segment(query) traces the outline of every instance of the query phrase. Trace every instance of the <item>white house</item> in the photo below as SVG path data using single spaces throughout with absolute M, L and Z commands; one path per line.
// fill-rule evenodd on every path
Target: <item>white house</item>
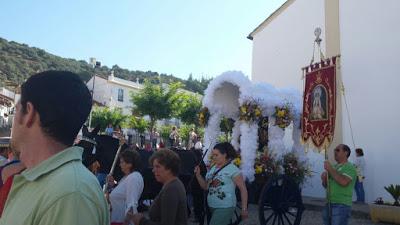
M 122 113 L 126 115 L 132 115 L 132 110 L 133 104 L 130 97 L 131 93 L 137 92 L 144 87 L 137 82 L 134 82 L 115 77 L 112 72 L 108 79 L 97 76 L 92 77 L 87 83 L 87 85 L 90 91 L 94 90 L 93 95 L 94 101 L 102 105 L 112 108 L 118 108 L 122 109 Z
M 386 193 L 383 187 L 392 184 L 400 184 L 400 176 L 398 172 L 398 165 L 400 158 L 400 119 L 398 118 L 400 109 L 400 90 L 398 86 L 400 82 L 400 76 L 397 59 L 400 49 L 400 30 L 398 26 L 400 19 L 400 1 L 396 0 L 358 0 L 354 1 L 336 0 L 288 0 L 277 10 L 249 34 L 248 38 L 253 41 L 252 68 L 252 80 L 268 82 L 278 87 L 284 87 L 291 86 L 303 91 L 303 84 L 301 68 L 310 64 L 313 49 L 314 31 L 317 26 L 321 28 L 323 41 L 321 47 L 327 57 L 340 55 L 340 66 L 337 72 L 337 88 L 343 83 L 345 91 L 345 98 L 339 90 L 337 96 L 337 117 L 334 140 L 329 151 L 331 157 L 332 149 L 339 143 L 345 143 L 353 149 L 357 147 L 363 148 L 367 165 L 366 170 L 366 179 L 364 184 L 367 201 L 371 202 L 378 197 L 382 197 L 386 200 L 391 200 L 390 195 Z M 324 159 L 323 154 L 310 151 L 307 154 L 313 164 L 313 168 L 316 173 L 310 184 L 302 190 L 304 195 L 324 197 L 325 193 L 320 184 L 320 174 L 323 169 L 322 163 Z M 350 119 L 347 115 L 345 99 L 346 98 Z M 355 144 L 352 143 L 352 129 Z M 355 157 L 353 151 L 351 160 Z
M 3 87 L 1 88 L 0 89 L 0 128 L 4 127 L 7 128 L 11 127 L 11 125 L 13 117 L 13 112 L 15 103 L 14 101 L 16 97 L 16 94 L 10 90 L 7 89 Z

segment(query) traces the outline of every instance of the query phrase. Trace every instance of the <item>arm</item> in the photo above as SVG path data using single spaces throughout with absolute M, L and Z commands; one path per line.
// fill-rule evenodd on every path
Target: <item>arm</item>
M 350 184 L 352 180 L 352 178 L 348 176 L 338 173 L 331 165 L 328 161 L 325 161 L 324 168 L 328 171 L 329 175 L 330 176 L 331 176 L 333 180 L 335 180 L 338 184 L 342 186 L 346 186 Z
M 240 190 L 241 198 L 242 210 L 241 214 L 243 218 L 247 218 L 248 216 L 247 204 L 248 200 L 248 194 L 247 189 L 244 182 L 242 175 L 238 174 L 240 175 L 235 176 L 233 179 L 234 182 L 239 189 Z
M 322 185 L 325 189 L 327 186 L 327 174 L 325 170 L 321 175 L 321 179 Z
M 131 208 L 132 209 L 130 213 L 137 213 L 138 201 L 137 196 L 140 196 L 143 190 L 144 184 L 139 174 L 135 173 L 136 174 L 132 174 L 128 175 L 125 185 L 126 185 L 126 189 L 125 196 L 127 209 L 126 207 L 125 212 L 125 221 L 129 221 L 129 217 L 128 212 Z
M 194 170 L 196 178 L 200 186 L 203 190 L 207 190 L 208 188 L 207 182 L 205 180 L 202 176 L 200 172 L 200 168 L 201 167 L 197 166 L 195 168 L 195 172 Z
M 19 163 L 15 163 L 7 166 L 2 169 L 0 173 L 1 173 L 2 182 L 5 183 L 5 182 L 9 177 L 19 173 L 26 168 L 25 167 L 20 161 Z

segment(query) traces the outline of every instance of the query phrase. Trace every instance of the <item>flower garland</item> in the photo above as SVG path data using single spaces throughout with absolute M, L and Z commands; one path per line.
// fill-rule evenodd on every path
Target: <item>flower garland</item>
M 249 122 L 252 121 L 257 121 L 262 115 L 262 111 L 260 107 L 256 103 L 252 102 L 247 102 L 240 106 L 239 109 L 239 114 L 240 112 L 239 119 L 241 120 Z
M 262 174 L 267 176 L 271 176 L 279 174 L 280 168 L 279 162 L 276 158 L 276 156 L 267 152 L 265 153 L 259 154 L 255 159 L 254 167 L 255 173 L 256 174 Z M 239 167 L 242 165 L 242 160 L 240 155 L 233 160 L 233 164 Z
M 256 168 L 258 165 L 261 169 L 261 173 L 262 173 L 269 177 L 279 174 L 280 170 L 280 167 L 279 162 L 276 158 L 276 155 L 269 152 L 270 151 L 265 151 L 265 152 L 259 155 L 256 159 Z
M 284 129 L 290 125 L 290 124 L 293 120 L 293 116 L 291 112 L 291 108 L 290 104 L 286 104 L 282 107 L 275 106 L 275 112 L 273 115 L 275 118 L 275 126 L 277 126 L 283 129 Z
M 210 115 L 210 113 L 207 107 L 203 107 L 199 113 L 199 117 L 198 118 L 200 126 L 201 126 L 203 127 L 207 125 Z
M 284 174 L 292 178 L 295 182 L 299 184 L 303 184 L 306 179 L 311 177 L 313 175 L 312 174 L 308 161 L 304 160 L 305 161 L 300 161 L 299 156 L 294 152 L 289 152 L 282 156 L 281 162 L 283 170 L 284 170 Z
M 300 157 L 294 152 L 290 152 L 285 154 L 278 158 L 277 155 L 267 150 L 263 153 L 258 154 L 255 160 L 254 166 L 255 174 L 263 176 L 269 178 L 280 174 L 284 174 L 292 178 L 295 182 L 299 184 L 303 184 L 308 178 L 311 178 L 312 174 L 311 168 L 307 160 L 300 160 Z M 233 160 L 233 164 L 239 167 L 241 166 L 243 162 L 240 156 L 239 156 Z

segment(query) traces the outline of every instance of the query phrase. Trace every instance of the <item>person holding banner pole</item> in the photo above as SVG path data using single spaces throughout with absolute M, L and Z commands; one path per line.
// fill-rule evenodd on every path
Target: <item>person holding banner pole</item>
M 324 167 L 327 172 L 323 172 L 321 176 L 322 184 L 325 188 L 329 187 L 328 196 L 328 203 L 323 213 L 324 225 L 347 225 L 351 214 L 352 198 L 353 191 L 356 179 L 356 170 L 353 164 L 347 161 L 351 151 L 347 145 L 339 144 L 334 150 L 336 165 L 332 165 L 329 161 L 324 161 Z

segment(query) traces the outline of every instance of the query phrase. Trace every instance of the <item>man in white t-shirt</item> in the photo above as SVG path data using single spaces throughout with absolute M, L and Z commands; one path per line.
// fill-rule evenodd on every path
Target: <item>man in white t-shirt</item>
M 195 149 L 200 149 L 200 151 L 203 147 L 201 140 L 201 137 L 199 136 L 198 135 L 197 140 L 194 146 Z

